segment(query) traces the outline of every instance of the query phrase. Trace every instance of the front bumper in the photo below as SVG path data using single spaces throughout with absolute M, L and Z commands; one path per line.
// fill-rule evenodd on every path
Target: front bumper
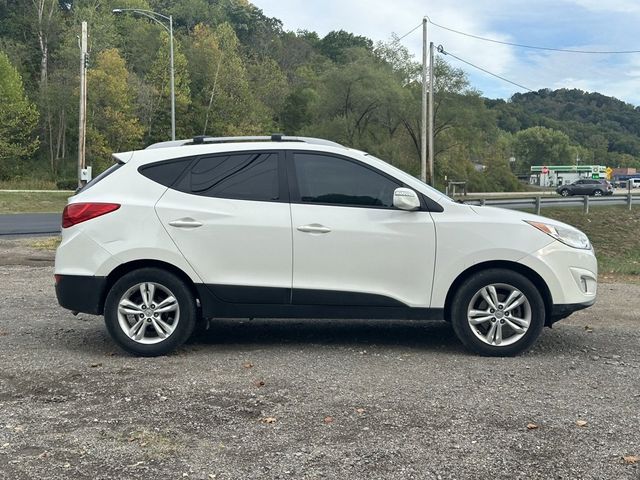
M 586 302 L 570 304 L 556 304 L 552 306 L 552 309 L 546 321 L 546 325 L 550 326 L 556 322 L 565 318 L 577 311 L 587 308 L 591 306 L 595 303 L 595 298 Z
M 100 316 L 103 312 L 106 277 L 102 277 L 78 275 L 60 275 L 55 275 L 56 281 L 55 289 L 58 302 L 61 306 L 74 312 L 81 312 Z

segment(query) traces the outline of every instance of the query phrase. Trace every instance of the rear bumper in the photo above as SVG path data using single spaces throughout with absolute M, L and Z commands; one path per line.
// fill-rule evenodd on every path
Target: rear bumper
M 106 283 L 106 277 L 71 275 L 56 275 L 56 283 L 55 287 L 58 303 L 64 308 L 77 312 L 81 312 L 100 316 L 103 312 L 103 295 Z

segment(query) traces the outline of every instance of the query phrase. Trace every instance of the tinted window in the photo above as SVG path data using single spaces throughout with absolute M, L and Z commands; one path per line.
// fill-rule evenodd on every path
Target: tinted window
M 299 153 L 294 156 L 295 165 L 301 202 L 309 203 L 334 204 L 356 206 L 366 206 L 393 207 L 393 192 L 400 185 L 387 177 L 355 162 L 320 154 L 305 154 Z
M 198 159 L 190 168 L 174 188 L 183 192 L 212 197 L 216 197 L 249 200 L 268 201 L 279 199 L 278 169 L 278 155 L 274 153 L 244 153 L 238 154 L 209 156 Z
M 176 161 L 163 162 L 154 164 L 140 168 L 140 173 L 150 179 L 165 186 L 169 187 L 173 185 L 173 184 L 184 171 L 187 166 L 194 160 L 192 159 L 184 159 Z

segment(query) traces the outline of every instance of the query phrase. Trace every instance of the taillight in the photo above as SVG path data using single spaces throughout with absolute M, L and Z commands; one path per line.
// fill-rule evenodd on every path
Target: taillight
M 120 204 L 110 203 L 76 203 L 65 206 L 62 216 L 62 227 L 67 228 L 80 223 L 114 211 L 120 208 Z

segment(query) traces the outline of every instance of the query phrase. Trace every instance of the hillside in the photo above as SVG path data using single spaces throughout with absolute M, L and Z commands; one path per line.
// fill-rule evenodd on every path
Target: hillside
M 497 126 L 503 130 L 513 133 L 536 126 L 542 126 L 564 132 L 572 142 L 589 150 L 590 158 L 598 162 L 615 166 L 622 163 L 635 161 L 622 154 L 640 157 L 640 108 L 611 97 L 596 92 L 591 93 L 576 89 L 567 89 L 551 90 L 545 89 L 540 91 L 514 95 L 509 101 L 485 99 L 485 103 L 496 115 Z

